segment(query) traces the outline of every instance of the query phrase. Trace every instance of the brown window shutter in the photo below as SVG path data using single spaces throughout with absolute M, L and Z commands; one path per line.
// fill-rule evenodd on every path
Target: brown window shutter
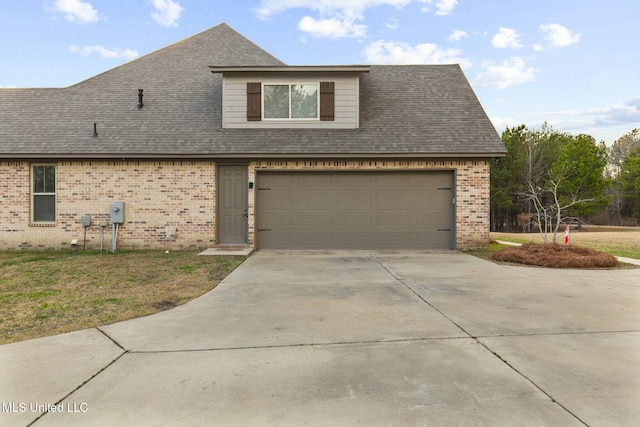
M 247 121 L 261 121 L 261 82 L 247 82 Z
M 320 82 L 320 121 L 335 121 L 335 82 Z

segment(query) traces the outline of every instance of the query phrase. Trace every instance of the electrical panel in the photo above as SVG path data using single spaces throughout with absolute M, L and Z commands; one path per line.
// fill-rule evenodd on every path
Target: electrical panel
M 112 202 L 110 206 L 110 219 L 111 223 L 116 224 L 120 224 L 124 223 L 124 202 Z
M 84 215 L 81 220 L 84 227 L 87 227 L 91 225 L 91 219 L 90 215 Z

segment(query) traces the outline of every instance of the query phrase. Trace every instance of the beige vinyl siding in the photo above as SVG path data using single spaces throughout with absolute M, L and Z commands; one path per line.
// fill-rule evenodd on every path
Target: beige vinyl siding
M 223 86 L 223 127 L 228 128 L 337 128 L 346 129 L 359 127 L 359 104 L 358 99 L 359 79 L 357 74 L 310 73 L 306 74 L 290 73 L 285 76 L 269 75 L 261 75 L 257 73 L 243 73 L 245 74 L 231 76 L 225 75 Z M 335 121 L 306 120 L 285 121 L 279 120 L 247 121 L 247 82 L 259 82 L 274 83 L 296 83 L 330 81 L 335 83 Z

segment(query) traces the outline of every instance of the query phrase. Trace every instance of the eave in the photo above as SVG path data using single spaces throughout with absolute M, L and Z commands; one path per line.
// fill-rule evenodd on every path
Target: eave
M 305 72 L 312 72 L 365 73 L 369 72 L 370 66 L 364 65 L 319 65 L 317 66 L 209 66 L 210 71 L 215 74 L 234 73 L 247 73 L 251 72 L 268 73 L 282 73 Z
M 89 161 L 94 160 L 107 160 L 172 159 L 176 160 L 205 159 L 337 159 L 395 159 L 460 158 L 488 158 L 505 157 L 505 152 L 485 153 L 420 153 L 416 152 L 406 153 L 333 153 L 252 153 L 209 153 L 195 154 L 173 153 L 154 154 L 150 153 L 128 153 L 124 154 L 110 153 L 74 153 L 70 154 L 58 153 L 41 153 L 33 154 L 29 153 L 2 155 L 4 159 L 22 160 L 41 159 L 80 159 Z

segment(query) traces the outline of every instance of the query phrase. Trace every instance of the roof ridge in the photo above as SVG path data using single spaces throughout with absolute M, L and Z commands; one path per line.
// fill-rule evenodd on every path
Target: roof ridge
M 226 36 L 235 38 L 239 41 L 250 44 L 253 47 L 260 51 L 260 53 L 268 56 L 282 65 L 286 64 L 231 27 L 227 24 L 223 22 L 213 27 L 209 28 L 157 49 L 98 74 L 92 76 L 64 88 L 73 88 L 115 72 L 123 68 L 142 61 L 146 61 L 155 56 L 159 55 L 190 43 L 197 43 L 198 40 L 208 36 L 213 33 L 220 33 L 214 38 L 221 38 Z

